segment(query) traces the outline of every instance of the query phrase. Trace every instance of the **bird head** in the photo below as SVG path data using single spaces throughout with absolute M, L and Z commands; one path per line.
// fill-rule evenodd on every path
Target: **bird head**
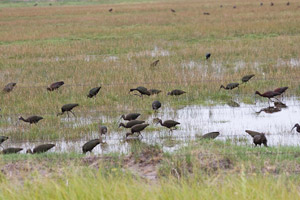
M 53 90 L 49 87 L 47 87 L 48 92 L 49 91 L 51 91 Z
M 118 127 L 118 128 L 123 127 L 124 127 L 126 126 L 122 123 L 120 123 Z
M 124 114 L 122 115 L 121 115 L 120 119 L 124 118 L 123 119 L 126 117 L 125 116 Z
M 153 123 L 157 124 L 161 122 L 161 119 L 157 118 L 154 118 L 153 121 Z
M 21 116 L 19 116 L 18 118 L 19 120 L 23 120 L 25 119 Z
M 221 88 L 224 88 L 225 89 L 224 85 L 221 85 L 219 89 L 220 92 Z
M 130 135 L 132 134 L 130 133 L 126 133 L 126 138 Z

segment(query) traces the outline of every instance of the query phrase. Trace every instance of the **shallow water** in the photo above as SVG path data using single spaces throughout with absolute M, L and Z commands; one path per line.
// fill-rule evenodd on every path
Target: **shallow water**
M 291 132 L 291 128 L 300 121 L 300 105 L 295 97 L 283 101 L 287 106 L 287 108 L 282 108 L 273 113 L 263 112 L 257 113 L 262 109 L 268 107 L 268 102 L 259 102 L 254 105 L 248 105 L 241 102 L 239 107 L 232 107 L 228 105 L 206 106 L 201 106 L 197 105 L 184 107 L 179 109 L 173 109 L 166 107 L 156 114 L 146 117 L 142 115 L 141 119 L 146 120 L 155 131 L 147 131 L 142 132 L 143 137 L 138 140 L 132 138 L 126 141 L 124 137 L 128 130 L 121 128 L 117 131 L 109 133 L 107 137 L 102 139 L 107 143 L 96 146 L 92 153 L 99 154 L 113 152 L 127 153 L 133 141 L 149 144 L 158 144 L 162 146 L 164 151 L 173 151 L 185 145 L 191 140 L 195 140 L 197 135 L 201 135 L 209 132 L 220 131 L 220 136 L 216 139 L 221 140 L 232 140 L 241 145 L 251 145 L 253 139 L 244 130 L 252 130 L 265 133 L 268 140 L 268 146 L 296 146 L 300 145 L 300 134 L 295 131 Z M 78 140 L 45 141 L 41 143 L 55 143 L 56 147 L 51 150 L 57 152 L 81 152 L 82 145 L 89 140 L 100 137 L 96 131 L 86 135 Z M 153 124 L 153 119 L 158 117 L 164 120 L 172 119 L 181 123 L 176 130 L 170 134 L 167 128 L 162 127 L 157 124 Z M 64 118 L 60 119 L 68 125 L 75 127 L 82 126 L 92 123 L 92 119 L 80 117 L 68 119 Z M 23 153 L 26 149 L 31 148 L 42 142 L 20 142 L 16 143 L 11 141 L 6 141 L 2 146 L 9 147 L 20 147 L 24 148 Z M 108 117 L 99 116 L 103 123 L 114 120 Z

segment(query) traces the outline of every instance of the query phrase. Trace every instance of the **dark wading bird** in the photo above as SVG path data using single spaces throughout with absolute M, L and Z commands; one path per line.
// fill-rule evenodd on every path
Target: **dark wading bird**
M 172 91 L 167 93 L 167 95 L 176 96 L 182 95 L 183 94 L 187 92 L 177 89 L 174 90 L 172 90 Z
M 274 3 L 272 1 L 270 5 L 273 6 L 274 6 Z
M 130 113 L 126 115 L 122 115 L 120 118 L 120 119 L 124 118 L 122 119 L 129 121 L 137 119 L 141 114 L 139 113 Z
M 100 90 L 101 89 L 101 85 L 100 87 L 97 87 L 93 88 L 90 90 L 88 95 L 86 96 L 89 98 L 96 97 L 96 96 Z
M 236 9 L 236 6 L 233 6 L 234 9 Z
M 54 144 L 41 144 L 43 145 L 39 145 L 34 148 L 33 151 L 30 149 L 27 150 L 26 153 L 34 154 L 37 153 L 42 153 L 46 152 L 51 149 L 56 145 Z
M 176 126 L 177 125 L 181 124 L 180 123 L 173 120 L 167 120 L 163 122 L 162 121 L 162 120 L 157 118 L 157 123 L 161 124 L 160 125 L 165 127 L 169 129 L 170 132 L 172 132 L 172 131 L 177 129 Z
M 251 78 L 255 76 L 254 74 L 250 74 L 252 75 L 247 75 L 243 77 L 242 78 L 242 83 L 244 83 L 248 82 Z
M 286 2 L 288 3 L 285 5 L 289 6 L 290 4 L 290 2 Z
M 38 4 L 36 3 L 34 4 L 35 8 Z
M 170 9 L 171 11 L 171 12 L 175 13 L 176 11 L 174 9 Z
M 102 137 L 102 135 L 105 135 L 105 137 L 108 131 L 107 127 L 102 125 L 99 125 L 99 131 Z
M 143 97 L 143 95 L 151 96 L 150 95 L 150 93 L 147 89 L 147 88 L 140 86 L 139 87 L 131 89 L 130 89 L 129 93 L 134 91 L 138 91 L 140 94 L 141 95 L 135 94 L 136 95 L 137 95 L 141 97 Z
M 126 139 L 129 135 L 133 135 L 134 133 L 138 133 L 138 137 L 141 136 L 143 137 L 140 132 L 144 130 L 148 125 L 149 127 L 149 124 L 136 124 L 138 125 L 134 125 L 131 129 L 131 132 L 127 133 L 126 134 Z
M 161 102 L 157 100 L 155 102 L 154 100 L 152 104 L 152 108 L 156 113 L 158 109 L 161 108 Z
M 267 144 L 267 138 L 266 138 L 264 133 L 256 132 L 257 131 L 246 130 L 247 133 L 253 138 L 253 142 L 255 145 L 255 146 L 263 144 L 264 146 L 268 147 Z
M 256 98 L 256 94 L 262 97 L 267 98 L 268 98 L 268 102 L 270 105 L 269 101 L 270 101 L 274 102 L 270 99 L 273 98 L 274 98 L 279 101 L 277 98 L 274 97 L 277 96 L 281 95 L 280 93 L 272 91 L 268 91 L 262 94 L 258 91 L 255 92 L 255 96 Z M 256 102 L 256 99 L 255 100 Z
M 130 121 L 126 124 L 120 123 L 118 128 L 122 127 L 126 128 L 130 128 L 134 126 L 134 125 L 141 124 L 142 124 L 146 121 L 140 120 L 134 120 Z
M 263 3 L 261 1 L 260 6 L 263 6 Z
M 220 8 L 223 8 L 223 5 L 220 5 Z
M 21 116 L 20 115 L 19 120 L 21 120 L 30 124 L 35 124 L 39 122 L 39 121 L 43 119 L 43 117 L 39 116 L 31 116 L 26 119 L 25 119 Z
M 207 53 L 205 57 L 206 57 L 206 61 L 207 60 L 211 57 L 211 53 Z
M 300 132 L 300 126 L 297 122 L 292 129 L 291 132 L 295 127 L 296 129 L 296 130 L 299 134 Z
M 111 8 L 107 11 L 112 12 L 114 10 Z
M 92 152 L 92 151 L 98 144 L 103 143 L 101 139 L 94 139 L 92 140 L 91 140 L 86 143 L 82 146 L 82 150 L 85 155 L 87 152 Z
M 4 154 L 12 154 L 17 153 L 23 150 L 23 148 L 5 148 L 7 149 L 3 149 L 1 153 Z
M 10 138 L 6 136 L 0 136 L 0 145 L 3 149 L 2 143 L 8 139 Z
M 59 89 L 63 84 L 64 86 L 64 81 L 59 81 L 57 82 L 52 83 L 48 88 L 47 86 L 47 90 L 49 91 L 53 91 Z
M 227 87 L 225 87 L 222 85 L 221 85 L 219 90 L 223 89 L 222 88 L 226 90 L 233 90 L 234 88 L 238 88 L 239 87 L 239 83 L 230 83 L 225 86 Z
M 8 93 L 12 91 L 16 85 L 16 83 L 12 82 L 10 83 L 9 83 L 4 87 L 3 92 Z
M 154 62 L 150 64 L 150 67 L 154 67 L 157 66 L 160 60 L 158 60 L 154 61 Z
M 158 94 L 162 91 L 161 90 L 155 89 L 150 89 L 148 90 L 150 93 L 150 95 Z
M 210 13 L 206 12 L 202 13 L 205 15 L 210 15 Z
M 66 112 L 67 112 L 67 116 L 69 117 L 69 112 L 71 112 L 76 118 L 76 116 L 72 111 L 72 109 L 80 105 L 78 104 L 66 104 L 62 106 L 61 110 L 62 112 L 57 114 L 57 116 L 62 115 Z

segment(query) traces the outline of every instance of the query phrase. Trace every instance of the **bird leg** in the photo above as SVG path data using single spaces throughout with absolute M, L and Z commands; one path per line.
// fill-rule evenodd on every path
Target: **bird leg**
M 67 111 L 67 115 L 69 119 L 69 111 Z
M 0 147 L 1 146 L 3 150 L 4 148 L 1 143 Z
M 70 111 L 74 116 L 75 117 L 77 116 L 71 111 Z

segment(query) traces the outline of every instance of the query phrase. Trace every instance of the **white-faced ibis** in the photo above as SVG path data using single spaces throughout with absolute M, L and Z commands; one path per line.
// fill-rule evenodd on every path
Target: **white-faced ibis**
M 129 121 L 137 119 L 141 114 L 139 113 L 130 113 L 126 115 L 122 115 L 121 118 L 123 118 L 125 120 Z
M 255 145 L 256 147 L 257 145 L 261 146 L 262 143 L 265 147 L 268 147 L 267 142 L 267 138 L 266 138 L 264 133 L 260 133 L 260 134 L 254 136 L 253 138 L 253 142 Z
M 205 57 L 206 57 L 206 61 L 207 60 L 211 57 L 211 53 L 207 53 Z
M 158 123 L 160 123 L 160 125 L 165 127 L 169 129 L 170 131 L 170 132 L 176 129 L 176 125 L 179 125 L 180 123 L 173 120 L 167 120 L 163 122 L 162 121 L 161 119 L 158 119 Z
M 260 6 L 263 6 L 263 3 L 261 1 Z
M 167 93 L 167 95 L 176 96 L 182 95 L 183 94 L 187 92 L 177 89 L 174 90 L 172 90 L 172 91 Z
M 154 61 L 154 62 L 150 64 L 150 67 L 154 67 L 157 66 L 160 60 L 158 60 Z
M 248 82 L 251 78 L 255 76 L 254 74 L 250 74 L 252 75 L 247 75 L 243 77 L 242 78 L 242 83 L 244 83 Z
M 106 135 L 108 131 L 107 127 L 102 125 L 99 125 L 99 131 L 101 135 L 102 137 L 102 135 Z
M 290 4 L 290 2 L 286 2 L 288 3 L 285 5 L 289 6 Z
M 220 8 L 223 8 L 223 5 L 220 5 Z
M 89 98 L 96 97 L 96 96 L 100 90 L 101 89 L 101 85 L 100 87 L 97 87 L 93 88 L 90 90 L 88 95 L 86 96 Z
M 233 6 L 233 9 L 236 9 L 236 6 Z
M 211 132 L 206 134 L 205 134 L 200 138 L 203 139 L 211 139 L 212 140 L 219 136 L 221 134 L 218 132 Z
M 49 91 L 53 91 L 59 89 L 63 84 L 64 86 L 64 81 L 59 81 L 57 82 L 52 83 L 48 88 L 47 86 L 47 90 Z
M 140 132 L 144 130 L 148 125 L 149 127 L 149 124 L 136 124 L 138 125 L 134 125 L 131 129 L 131 132 L 127 133 L 126 134 L 126 139 L 129 135 L 133 135 L 134 133 L 138 133 L 138 137 L 141 135 L 142 136 Z
M 102 141 L 101 139 L 95 139 L 91 140 L 86 143 L 82 146 L 82 150 L 85 155 L 87 152 L 92 152 L 92 151 L 94 148 L 95 147 L 99 144 L 103 142 Z
M 210 13 L 206 12 L 202 13 L 205 15 L 210 15 Z
M 262 97 L 267 98 L 269 99 L 267 100 L 274 102 L 270 99 L 272 98 L 275 98 L 276 100 L 275 96 L 277 96 L 282 95 L 280 93 L 272 91 L 268 91 L 262 94 L 258 91 L 256 91 L 255 94 L 256 97 L 256 94 Z M 279 101 L 278 98 L 277 100 Z
M 54 144 L 41 144 L 43 145 L 39 145 L 34 148 L 33 151 L 30 149 L 27 150 L 26 153 L 34 154 L 37 153 L 42 153 L 46 152 L 51 149 L 56 145 Z
M 226 85 L 226 86 L 225 88 L 222 84 L 220 87 L 220 90 L 222 88 L 226 90 L 233 90 L 234 88 L 238 88 L 239 87 L 239 83 L 230 83 Z
M 161 109 L 161 102 L 157 100 L 155 101 L 153 101 L 152 105 L 152 109 L 156 112 L 160 107 Z
M 272 2 L 271 1 L 270 6 L 274 6 L 274 3 Z
M 9 148 L 3 149 L 1 153 L 4 154 L 12 154 L 17 153 L 23 150 L 23 148 L 14 148 L 13 147 Z
M 158 94 L 162 91 L 161 90 L 155 89 L 150 89 L 148 90 L 150 93 L 150 95 Z
M 21 116 L 20 115 L 19 120 L 21 120 L 30 124 L 35 124 L 39 122 L 39 121 L 43 119 L 43 117 L 39 116 L 34 116 L 36 115 L 32 116 L 31 116 L 26 119 L 25 119 Z
M 72 111 L 72 109 L 80 105 L 78 104 L 66 104 L 62 106 L 61 110 L 62 112 L 57 114 L 57 117 L 59 115 L 63 115 L 65 111 L 66 113 L 67 111 L 67 116 L 69 117 L 69 113 L 68 112 L 71 112 L 76 118 L 76 116 Z
M 296 129 L 296 130 L 299 134 L 300 132 L 300 126 L 297 122 L 292 129 L 291 132 L 295 127 Z
M 137 96 L 143 97 L 143 95 L 151 96 L 150 95 L 150 93 L 147 89 L 147 88 L 140 86 L 139 87 L 131 89 L 130 90 L 129 92 L 136 91 L 137 91 L 141 94 L 139 95 Z M 137 95 L 136 93 L 135 95 Z
M 171 11 L 171 12 L 175 13 L 176 11 L 174 9 L 170 9 Z
M 0 136 L 0 145 L 3 149 L 2 144 L 2 143 L 8 139 L 10 138 L 6 136 Z
M 3 92 L 4 92 L 8 93 L 12 91 L 16 85 L 16 83 L 12 82 L 10 83 L 9 83 L 4 87 Z
M 35 7 L 39 4 L 35 3 L 34 6 Z
M 111 8 L 107 11 L 112 12 L 114 10 Z
M 119 128 L 122 127 L 126 128 L 130 128 L 134 126 L 134 125 L 141 124 L 142 124 L 146 121 L 140 120 L 132 120 L 130 121 L 126 124 L 121 123 L 119 124 Z

